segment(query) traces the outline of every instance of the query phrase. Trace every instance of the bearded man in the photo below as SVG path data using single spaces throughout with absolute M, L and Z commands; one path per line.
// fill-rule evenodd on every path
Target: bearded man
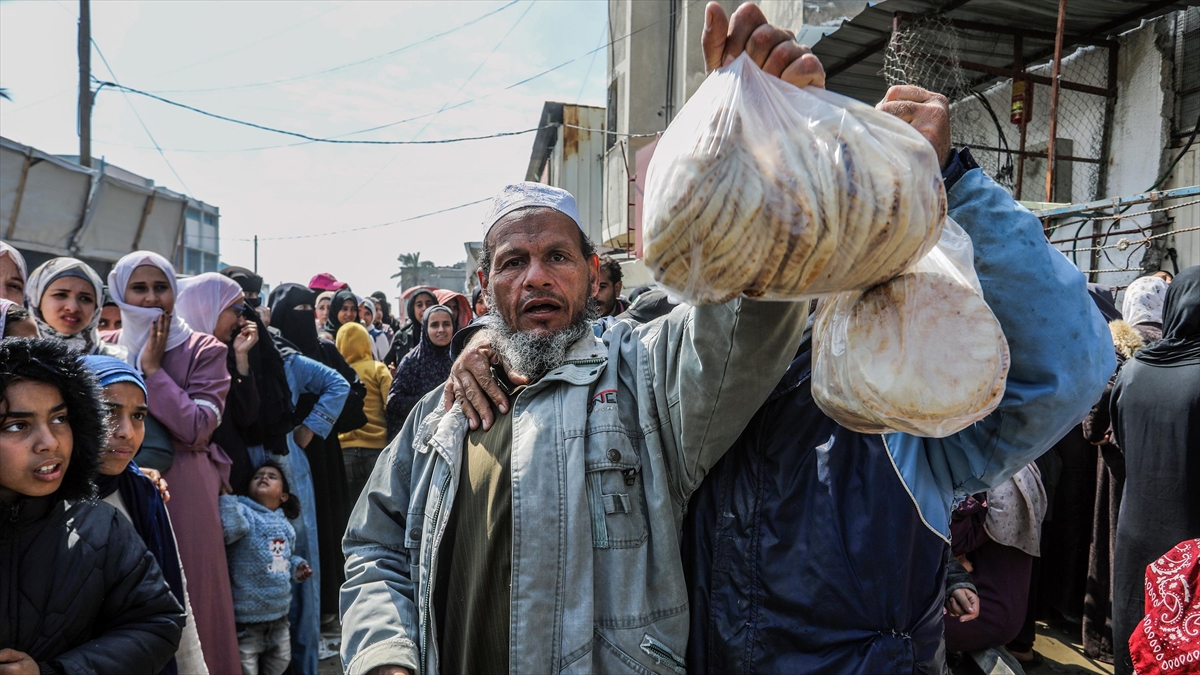
M 599 268 L 594 248 L 582 231 L 574 200 L 567 192 L 532 182 L 505 187 L 487 219 L 479 277 L 491 314 L 479 339 L 489 340 L 496 359 L 489 377 L 510 393 L 510 401 L 486 428 L 456 405 L 445 411 L 440 387 L 426 396 L 382 455 L 354 511 L 344 540 L 348 578 L 342 592 L 343 660 L 348 674 L 500 672 L 681 672 L 688 639 L 688 601 L 680 550 L 684 505 L 707 471 L 728 448 L 786 368 L 798 345 L 809 304 L 736 300 L 720 306 L 684 307 L 650 326 L 617 325 L 599 341 L 591 330 Z M 786 31 L 769 26 L 760 11 L 739 11 L 730 22 L 714 2 L 708 6 L 703 44 L 709 59 L 730 60 L 746 50 L 767 72 L 799 86 L 824 84 L 819 62 Z

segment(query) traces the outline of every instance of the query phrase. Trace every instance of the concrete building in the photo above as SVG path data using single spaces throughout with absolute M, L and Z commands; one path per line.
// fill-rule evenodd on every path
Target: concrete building
M 216 245 L 217 209 L 156 185 L 154 181 L 98 159 L 92 169 L 79 165 L 77 156 L 53 155 L 8 139 L 0 137 L 0 237 L 20 250 L 32 268 L 53 257 L 68 256 L 82 259 L 104 277 L 120 257 L 134 250 L 152 250 L 173 261 L 180 272 L 185 272 L 185 213 L 190 207 L 212 214 L 211 269 L 216 270 Z
M 525 180 L 539 182 L 565 189 L 575 197 L 585 233 L 595 242 L 603 241 L 602 222 L 603 184 L 602 175 L 603 171 L 605 108 L 550 102 L 545 102 L 538 127 L 542 127 L 535 139 Z
M 636 253 L 639 249 L 640 182 L 652 150 L 640 153 L 655 142 L 655 134 L 664 131 L 679 110 L 700 86 L 706 75 L 700 42 L 706 3 L 693 3 L 682 0 L 609 0 L 609 26 L 615 41 L 608 51 L 607 76 L 608 86 L 605 130 L 611 132 L 605 138 L 603 231 L 597 242 Z M 803 24 L 805 5 L 804 0 L 760 0 L 758 4 L 771 23 L 798 32 Z M 736 0 L 719 0 L 728 14 L 741 3 Z

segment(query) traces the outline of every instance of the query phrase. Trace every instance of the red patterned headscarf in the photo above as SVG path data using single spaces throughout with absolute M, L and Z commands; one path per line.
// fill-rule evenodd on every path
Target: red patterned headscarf
M 1183 541 L 1147 567 L 1145 603 L 1147 614 L 1128 641 L 1135 671 L 1139 675 L 1180 674 L 1197 672 L 1200 667 L 1200 539 Z

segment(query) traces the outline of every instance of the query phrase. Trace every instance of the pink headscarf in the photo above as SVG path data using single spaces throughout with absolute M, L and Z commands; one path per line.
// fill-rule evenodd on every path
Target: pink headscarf
M 244 297 L 241 286 L 230 278 L 218 273 L 210 272 L 179 281 L 178 293 L 174 312 L 195 330 L 209 334 L 214 333 L 220 313 Z M 223 342 L 230 336 L 215 336 Z

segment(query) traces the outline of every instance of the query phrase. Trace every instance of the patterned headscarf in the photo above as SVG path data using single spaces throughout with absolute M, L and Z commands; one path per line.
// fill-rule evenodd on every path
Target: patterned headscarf
M 102 344 L 98 332 L 103 294 L 103 284 L 98 274 L 86 262 L 70 257 L 58 257 L 50 260 L 35 269 L 28 278 L 26 288 L 26 301 L 41 337 L 61 340 L 83 356 L 100 353 Z M 44 294 L 52 283 L 60 278 L 73 276 L 85 280 L 92 285 L 96 304 L 92 315 L 87 324 L 75 334 L 65 334 L 52 327 L 45 319 L 40 309 Z
M 1157 277 L 1148 276 L 1136 279 L 1126 289 L 1121 311 L 1125 321 L 1131 325 L 1137 325 L 1147 323 L 1162 323 L 1163 308 L 1166 294 L 1168 287 L 1165 281 Z
M 125 292 L 130 278 L 137 267 L 152 266 L 162 270 L 177 298 L 179 294 L 174 266 L 159 254 L 149 251 L 136 251 L 121 258 L 108 276 L 108 284 L 113 300 L 121 310 L 123 326 L 117 343 L 127 349 L 126 361 L 140 371 L 140 358 L 142 350 L 149 339 L 149 334 L 153 324 L 164 311 L 158 308 L 149 308 L 131 305 L 125 302 Z M 171 317 L 166 349 L 171 350 L 185 343 L 194 331 L 179 316 L 176 311 Z

